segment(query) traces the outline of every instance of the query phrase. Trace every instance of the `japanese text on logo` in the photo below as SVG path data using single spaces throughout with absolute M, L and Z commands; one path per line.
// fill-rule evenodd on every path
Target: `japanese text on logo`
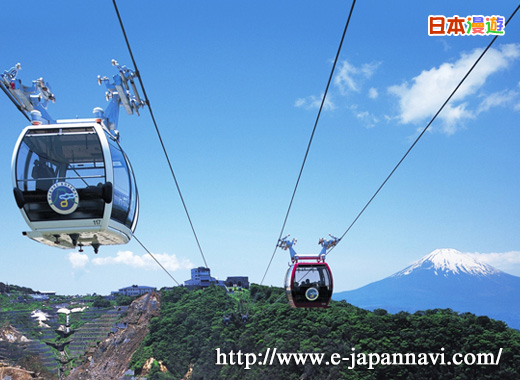
M 481 36 L 490 35 L 505 35 L 505 18 L 502 16 L 494 15 L 490 16 L 476 15 L 461 17 L 455 15 L 451 17 L 447 17 L 442 15 L 430 15 L 428 18 L 428 35 L 431 36 L 473 36 L 477 35 Z

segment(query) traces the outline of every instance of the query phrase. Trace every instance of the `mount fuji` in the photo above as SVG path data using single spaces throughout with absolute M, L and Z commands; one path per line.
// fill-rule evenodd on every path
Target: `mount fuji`
M 333 295 L 334 300 L 344 300 L 356 306 L 371 310 L 381 308 L 393 313 L 401 311 L 414 312 L 420 310 L 439 308 L 450 308 L 458 312 L 469 312 L 479 315 L 486 315 L 492 318 L 505 321 L 510 327 L 520 329 L 520 277 L 510 275 L 491 266 L 477 261 L 469 254 L 465 254 L 453 249 L 438 249 L 425 256 L 408 267 L 382 280 L 374 282 L 355 290 L 341 292 Z

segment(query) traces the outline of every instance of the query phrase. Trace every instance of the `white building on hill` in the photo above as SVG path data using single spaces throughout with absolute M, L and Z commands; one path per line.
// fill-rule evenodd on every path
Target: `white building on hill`
M 185 286 L 190 288 L 197 287 L 207 287 L 212 284 L 221 286 L 225 286 L 224 282 L 211 277 L 210 273 L 210 269 L 205 267 L 199 267 L 191 269 L 191 279 L 184 282 Z
M 121 294 L 127 296 L 139 296 L 144 294 L 153 292 L 158 290 L 154 287 L 153 287 L 133 285 L 128 287 L 122 288 L 117 291 L 115 291 L 111 292 L 111 295 Z

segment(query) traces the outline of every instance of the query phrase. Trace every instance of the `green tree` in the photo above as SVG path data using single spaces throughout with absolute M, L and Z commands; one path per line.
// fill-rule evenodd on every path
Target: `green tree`
M 111 306 L 111 305 L 110 301 L 106 300 L 103 296 L 96 296 L 92 305 L 93 307 L 102 308 L 106 308 Z

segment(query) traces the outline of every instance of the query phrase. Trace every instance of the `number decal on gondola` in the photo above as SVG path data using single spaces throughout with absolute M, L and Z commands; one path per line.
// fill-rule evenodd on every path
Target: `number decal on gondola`
M 79 196 L 74 186 L 66 182 L 57 182 L 49 188 L 47 195 L 47 199 L 50 207 L 56 212 L 63 215 L 67 215 L 73 213 L 76 209 L 78 205 L 79 201 Z

